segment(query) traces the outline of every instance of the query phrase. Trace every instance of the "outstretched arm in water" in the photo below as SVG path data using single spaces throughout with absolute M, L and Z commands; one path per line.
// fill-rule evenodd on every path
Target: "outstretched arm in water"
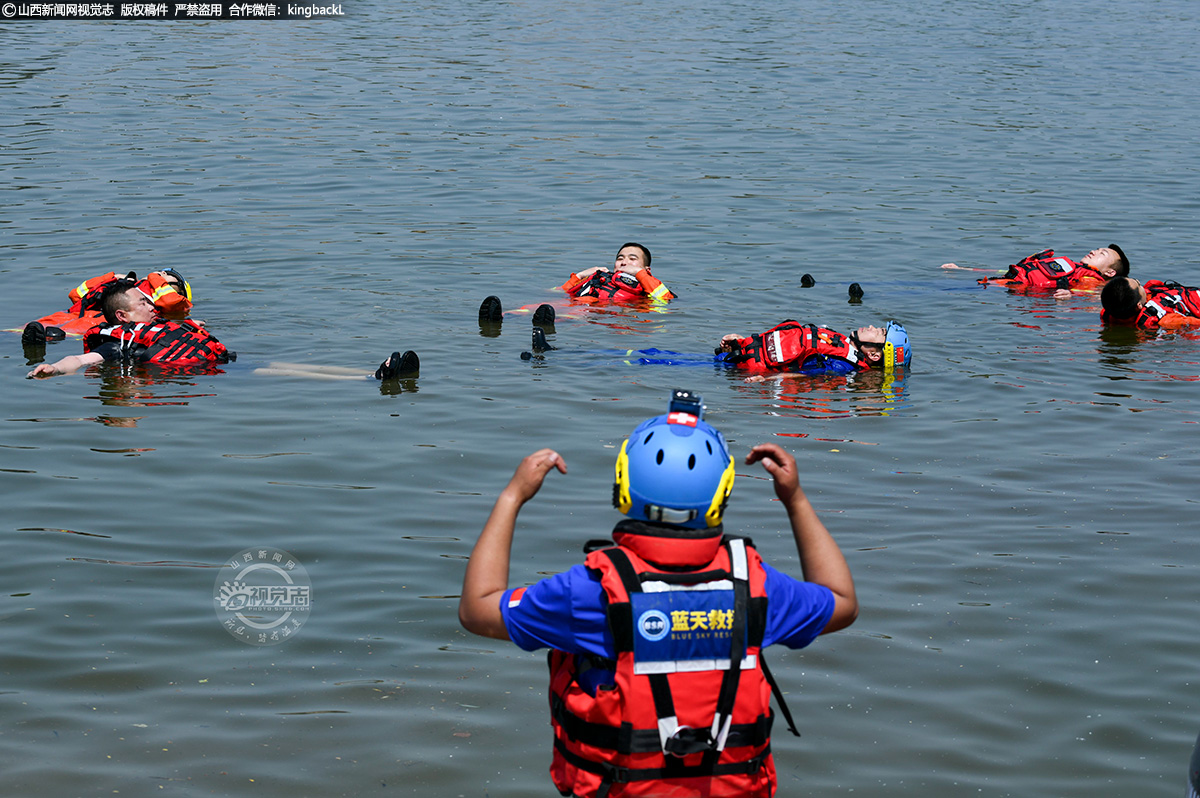
M 40 364 L 27 374 L 27 378 L 46 377 L 71 373 L 81 368 L 102 362 L 103 358 L 100 354 L 92 352 L 81 355 L 67 356 L 54 363 L 44 363 Z

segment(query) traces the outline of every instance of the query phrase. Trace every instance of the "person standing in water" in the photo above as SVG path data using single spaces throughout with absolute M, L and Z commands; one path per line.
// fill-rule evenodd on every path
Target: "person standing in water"
M 559 793 L 585 798 L 687 794 L 716 797 L 769 798 L 776 790 L 776 775 L 770 745 L 772 679 L 761 652 L 772 643 L 801 649 L 821 635 L 848 627 L 857 618 L 858 604 L 848 563 L 800 486 L 795 459 L 775 443 L 752 447 L 744 462 L 762 464 L 789 519 L 805 582 L 788 576 L 763 562 L 750 540 L 726 533 L 721 523 L 734 480 L 734 464 L 721 433 L 703 421 L 700 397 L 676 390 L 667 414 L 642 422 L 622 446 L 616 465 L 613 502 L 626 517 L 612 532 L 615 544 L 591 550 L 584 564 L 526 587 L 508 588 L 511 549 L 518 512 L 540 489 L 549 471 L 568 472 L 562 457 L 550 448 L 526 456 L 496 502 L 468 561 L 459 608 L 460 624 L 475 634 L 516 643 L 525 650 L 550 648 L 550 709 L 555 742 L 550 774 Z M 794 733 L 789 711 L 779 706 Z

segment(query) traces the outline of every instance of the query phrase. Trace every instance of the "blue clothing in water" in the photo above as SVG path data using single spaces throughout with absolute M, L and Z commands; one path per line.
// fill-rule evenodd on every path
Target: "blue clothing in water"
M 653 348 L 648 349 L 626 351 L 627 362 L 645 365 L 700 366 L 719 366 L 729 368 L 736 368 L 737 364 L 730 361 L 731 356 L 727 353 L 708 355 L 681 353 Z M 799 369 L 787 369 L 786 373 L 796 373 L 808 375 L 835 374 L 846 374 L 858 371 L 854 364 L 841 358 L 817 355 L 808 358 Z

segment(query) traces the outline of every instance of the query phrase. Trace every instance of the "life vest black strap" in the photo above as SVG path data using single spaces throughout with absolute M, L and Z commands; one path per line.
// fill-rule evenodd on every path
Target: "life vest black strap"
M 728 540 L 723 544 L 727 551 L 734 588 L 734 604 L 729 667 L 723 676 L 718 695 L 711 732 L 712 746 L 705 756 L 706 761 L 715 762 L 727 742 L 727 734 L 721 735 L 732 716 L 746 650 L 746 630 L 749 602 L 748 560 L 745 540 Z
M 760 649 L 758 662 L 764 677 L 770 686 L 777 704 L 787 723 L 788 731 L 797 737 L 801 736 L 796 726 L 782 692 L 768 666 Z
M 625 768 L 587 759 L 568 749 L 561 739 L 556 737 L 554 743 L 555 748 L 565 761 L 578 769 L 601 776 L 603 780 L 595 798 L 602 798 L 607 795 L 612 784 L 677 778 L 712 777 L 754 774 L 760 770 L 771 752 L 769 745 L 753 758 L 744 761 L 709 764 L 685 765 L 681 759 L 669 759 L 664 767 L 654 768 Z
M 633 650 L 633 630 L 632 607 L 628 601 L 619 603 L 610 603 L 607 614 L 610 630 L 613 635 L 615 652 L 619 654 Z M 628 556 L 618 546 L 610 549 L 604 549 L 600 553 L 609 559 L 622 583 L 627 596 L 637 592 L 642 592 L 640 580 Z
M 627 554 L 617 546 L 611 549 L 604 549 L 601 553 L 609 559 L 622 583 L 627 595 L 642 592 L 641 581 Z
M 761 649 L 764 636 L 768 602 L 767 597 L 750 597 L 748 603 L 749 611 L 747 619 L 747 646 Z
M 581 744 L 613 751 L 619 754 L 661 753 L 661 745 L 658 729 L 636 729 L 626 722 L 617 727 L 604 725 L 584 720 L 570 711 L 560 696 L 552 695 L 550 701 L 552 717 L 568 738 Z M 731 725 L 725 748 L 760 747 L 769 742 L 774 717 L 770 714 L 764 714 L 753 723 Z

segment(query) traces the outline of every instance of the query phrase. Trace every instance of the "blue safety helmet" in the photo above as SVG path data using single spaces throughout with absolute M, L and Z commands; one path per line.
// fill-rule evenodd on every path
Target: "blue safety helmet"
M 885 340 L 883 358 L 884 369 L 891 369 L 897 366 L 909 366 L 912 356 L 910 341 L 904 326 L 895 321 L 889 321 L 885 331 Z
M 635 520 L 661 522 L 699 530 L 719 526 L 734 482 L 734 466 L 725 441 L 720 432 L 692 413 L 677 411 L 649 419 L 641 423 L 623 444 L 616 462 L 613 503 L 621 512 Z

